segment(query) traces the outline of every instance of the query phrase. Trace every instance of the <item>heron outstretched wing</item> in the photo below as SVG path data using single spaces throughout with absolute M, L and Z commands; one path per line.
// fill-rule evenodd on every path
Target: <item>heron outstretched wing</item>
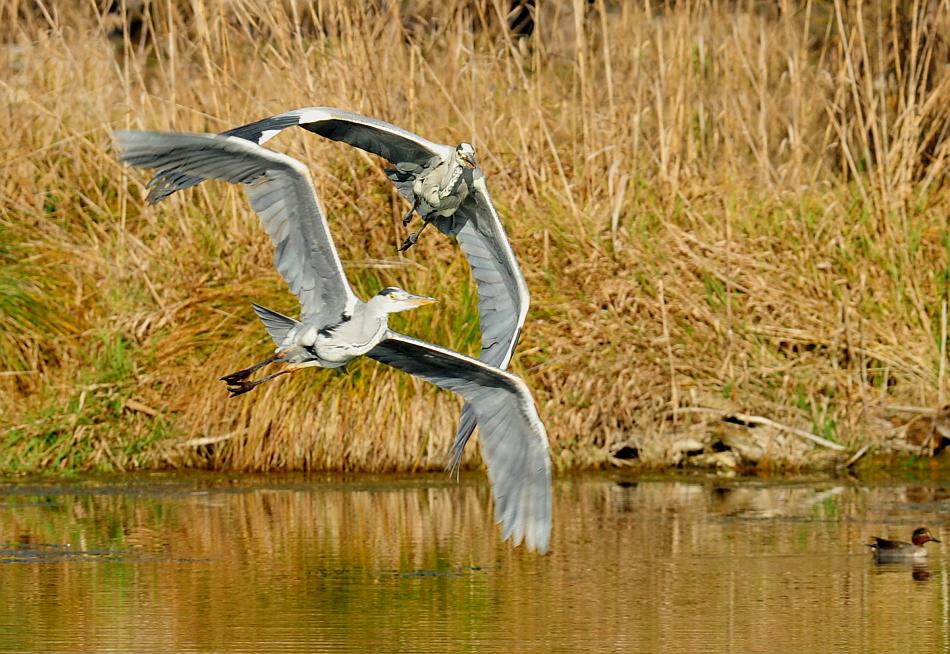
M 337 321 L 343 312 L 351 313 L 357 299 L 347 281 L 323 212 L 306 167 L 292 158 L 262 147 L 244 139 L 222 135 L 119 131 L 116 135 L 122 160 L 136 167 L 155 168 L 174 174 L 216 179 L 245 184 L 251 205 L 260 218 L 275 245 L 275 265 L 301 303 L 302 320 L 320 322 Z
M 456 212 L 458 228 L 455 235 L 468 261 L 478 289 L 481 339 L 480 360 L 502 369 L 508 367 L 527 315 L 530 299 L 526 284 L 500 219 L 491 201 L 481 169 L 476 169 L 470 194 Z M 477 424 L 471 408 L 467 403 L 463 408 L 455 438 L 452 446 L 449 466 L 453 469 L 459 466 L 466 445 Z
M 223 135 L 236 136 L 262 145 L 288 127 L 299 126 L 323 137 L 348 144 L 384 158 L 394 164 L 413 163 L 423 167 L 434 155 L 444 159 L 452 155 L 454 148 L 447 145 L 437 144 L 392 124 L 355 113 L 330 107 L 311 107 L 288 111 L 226 131 Z M 166 170 L 160 170 L 149 184 L 150 188 L 148 199 L 150 203 L 158 203 L 171 194 L 202 182 L 201 176 Z
M 480 441 L 492 487 L 496 520 L 502 525 L 504 539 L 511 537 L 515 546 L 524 541 L 528 549 L 544 552 L 548 549 L 551 524 L 551 464 L 546 433 L 529 390 L 523 381 L 517 376 L 456 352 L 389 330 L 386 336 L 367 356 L 462 395 L 476 415 L 480 429 Z

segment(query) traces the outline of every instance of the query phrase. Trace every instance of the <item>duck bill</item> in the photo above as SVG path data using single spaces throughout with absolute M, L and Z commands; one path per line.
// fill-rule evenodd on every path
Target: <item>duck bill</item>
M 933 542 L 939 543 L 941 542 L 940 540 L 935 538 L 932 535 L 931 537 L 930 535 L 929 540 Z

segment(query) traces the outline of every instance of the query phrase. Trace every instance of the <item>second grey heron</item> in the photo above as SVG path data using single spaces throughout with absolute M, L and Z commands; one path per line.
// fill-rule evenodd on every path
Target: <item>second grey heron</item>
M 229 130 L 223 133 L 263 144 L 289 127 L 298 126 L 329 139 L 342 142 L 382 157 L 395 167 L 386 171 L 398 190 L 412 205 L 403 223 L 418 209 L 423 215 L 423 228 L 431 221 L 445 234 L 456 238 L 468 261 L 478 289 L 481 338 L 480 360 L 502 369 L 507 368 L 519 339 L 529 306 L 529 292 L 500 218 L 491 200 L 481 168 L 476 165 L 474 148 L 465 142 L 453 147 L 433 142 L 390 123 L 332 107 L 310 107 L 289 111 Z M 156 203 L 173 193 L 201 182 L 202 176 L 161 168 L 150 182 L 149 202 Z M 467 405 L 463 409 L 452 450 L 450 468 L 457 468 L 476 423 L 474 414 Z
M 423 224 L 405 240 L 398 250 L 404 251 L 416 243 L 420 234 L 429 223 L 439 218 L 451 218 L 469 195 L 469 189 L 474 186 L 474 180 L 470 171 L 477 168 L 474 146 L 463 142 L 457 146 L 453 155 L 445 158 L 438 155 L 432 157 L 423 165 L 413 162 L 399 162 L 394 169 L 386 171 L 396 185 L 411 202 L 411 206 L 403 218 L 403 225 L 407 226 L 411 221 L 413 212 L 418 211 L 423 218 Z
M 239 138 L 218 135 L 117 131 L 116 135 L 122 160 L 132 165 L 244 184 L 251 204 L 275 244 L 275 266 L 301 302 L 300 321 L 254 306 L 277 347 L 275 356 L 224 378 L 233 394 L 245 392 L 282 371 L 255 382 L 245 381 L 254 372 L 268 363 L 283 363 L 289 371 L 309 366 L 332 367 L 363 354 L 462 395 L 472 409 L 481 428 L 481 443 L 492 487 L 496 520 L 502 524 L 503 537 L 543 553 L 548 549 L 551 523 L 551 465 L 546 434 L 530 392 L 522 378 L 481 361 L 387 329 L 387 315 L 433 300 L 389 287 L 365 304 L 355 296 L 348 283 L 328 229 L 327 221 L 305 166 L 294 159 Z

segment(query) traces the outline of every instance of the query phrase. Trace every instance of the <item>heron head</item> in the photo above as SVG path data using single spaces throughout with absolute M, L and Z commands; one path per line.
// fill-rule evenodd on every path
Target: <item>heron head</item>
M 477 165 L 475 157 L 475 152 L 474 148 L 471 144 L 463 142 L 456 147 L 456 158 L 459 164 L 468 168 L 475 168 Z
M 415 308 L 425 305 L 437 302 L 435 298 L 425 296 L 415 295 L 397 287 L 388 287 L 381 290 L 376 297 L 378 304 L 385 313 L 393 313 Z

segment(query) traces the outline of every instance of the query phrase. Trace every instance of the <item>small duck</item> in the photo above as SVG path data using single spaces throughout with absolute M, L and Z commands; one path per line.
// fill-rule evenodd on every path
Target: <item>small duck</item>
M 927 557 L 927 551 L 923 545 L 929 541 L 942 542 L 931 535 L 927 528 L 921 527 L 913 532 L 911 543 L 874 537 L 875 542 L 866 544 L 874 551 L 877 562 L 882 563 L 918 560 Z

